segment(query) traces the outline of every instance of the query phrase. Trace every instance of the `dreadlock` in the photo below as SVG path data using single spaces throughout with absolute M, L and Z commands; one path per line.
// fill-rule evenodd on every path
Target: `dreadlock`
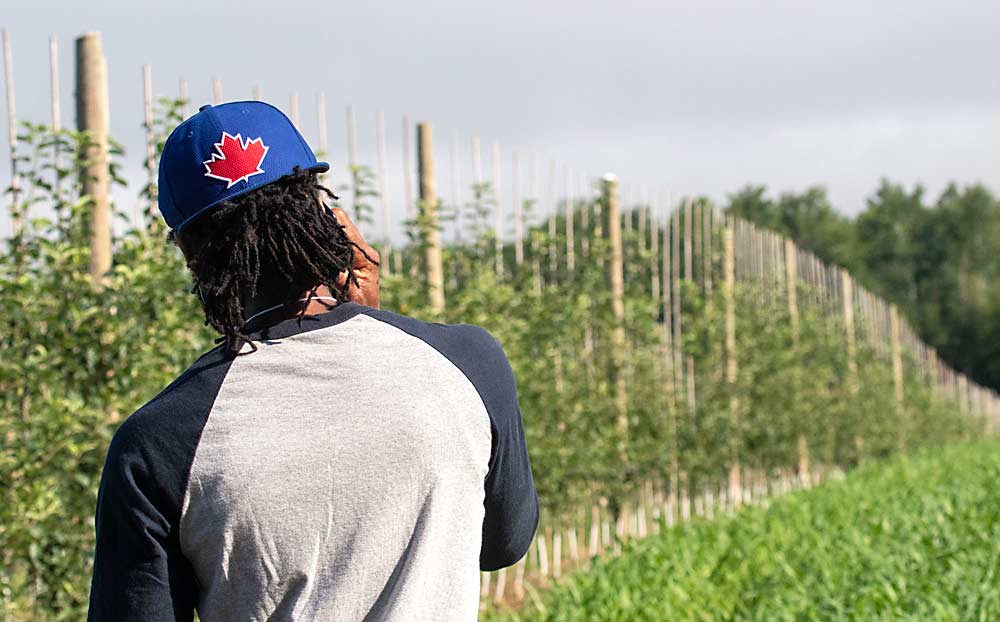
M 321 195 L 337 198 L 329 189 L 319 184 L 316 172 L 300 170 L 297 166 L 294 173 L 246 194 L 221 203 L 186 226 L 182 236 L 191 240 L 193 249 L 186 263 L 193 277 L 193 291 L 199 298 L 205 311 L 206 323 L 222 334 L 218 342 L 224 342 L 229 351 L 238 352 L 246 342 L 256 352 L 256 347 L 244 330 L 244 305 L 265 286 L 276 300 L 290 300 L 320 285 L 327 285 L 338 302 L 345 301 L 347 286 L 358 283 L 352 267 L 355 247 L 367 256 L 366 252 L 348 238 L 344 227 L 322 200 Z M 342 286 L 337 285 L 338 276 L 346 272 L 347 276 Z M 176 232 L 170 231 L 169 238 L 176 242 Z

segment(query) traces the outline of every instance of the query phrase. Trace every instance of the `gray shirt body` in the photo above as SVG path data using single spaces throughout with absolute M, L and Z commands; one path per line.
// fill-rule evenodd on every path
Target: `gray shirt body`
M 478 571 L 510 565 L 526 553 L 539 516 L 512 370 L 495 338 L 476 326 L 428 323 L 346 302 L 328 313 L 278 324 L 255 333 L 256 352 L 234 357 L 215 349 L 125 422 L 113 440 L 103 476 L 97 515 L 98 542 L 91 602 L 90 620 L 190 620 L 193 607 L 203 622 L 310 620 L 476 620 L 478 608 Z

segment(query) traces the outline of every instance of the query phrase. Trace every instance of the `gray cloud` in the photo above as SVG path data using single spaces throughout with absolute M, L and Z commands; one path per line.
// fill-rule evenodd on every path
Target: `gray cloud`
M 999 12 L 993 1 L 945 2 L 585 2 L 538 3 L 519 0 L 496 4 L 465 2 L 298 3 L 294 9 L 276 9 L 274 3 L 222 1 L 170 3 L 169 7 L 121 2 L 90 6 L 82 17 L 77 3 L 24 3 L 4 10 L 4 24 L 13 36 L 19 112 L 21 117 L 44 121 L 48 109 L 47 36 L 55 32 L 61 43 L 64 111 L 71 113 L 72 37 L 88 29 L 102 30 L 109 59 L 113 131 L 129 148 L 129 176 L 139 180 L 142 148 L 140 66 L 151 63 L 157 92 L 174 94 L 179 76 L 188 79 L 195 103 L 211 100 L 211 77 L 222 77 L 226 99 L 248 97 L 257 83 L 266 97 L 283 106 L 292 90 L 299 93 L 303 131 L 315 142 L 315 92 L 327 92 L 335 169 L 344 170 L 343 109 L 350 102 L 358 112 L 362 157 L 374 164 L 374 111 L 385 110 L 391 134 L 392 194 L 399 198 L 399 132 L 402 113 L 436 122 L 440 158 L 445 158 L 451 130 L 459 132 L 463 180 L 471 180 L 467 143 L 473 134 L 501 142 L 508 168 L 510 148 L 533 154 L 543 188 L 549 158 L 591 175 L 614 169 L 626 185 L 722 197 L 745 182 L 765 183 L 777 191 L 824 183 L 839 209 L 856 213 L 882 176 L 939 190 L 948 179 L 1000 186 L 996 147 L 1000 141 Z M 0 179 L 6 184 L 8 169 L 4 162 Z M 446 169 L 440 186 L 450 187 Z

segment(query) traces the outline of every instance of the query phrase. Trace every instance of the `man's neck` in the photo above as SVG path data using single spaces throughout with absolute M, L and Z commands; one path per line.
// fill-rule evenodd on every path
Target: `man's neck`
M 315 315 L 329 311 L 338 304 L 334 299 L 333 292 L 324 284 L 290 299 L 277 299 L 272 296 L 259 295 L 250 300 L 244 307 L 244 318 L 250 318 L 256 316 L 254 321 L 284 319 L 305 315 Z

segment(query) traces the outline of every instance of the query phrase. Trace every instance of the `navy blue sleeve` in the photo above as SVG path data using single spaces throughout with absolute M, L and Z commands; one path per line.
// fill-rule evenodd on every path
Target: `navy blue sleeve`
M 204 357 L 162 393 L 127 419 L 116 432 L 110 445 L 101 478 L 95 519 L 96 546 L 88 616 L 88 622 L 191 622 L 198 594 L 192 569 L 180 551 L 178 528 L 188 473 L 200 435 L 228 365 L 220 351 L 215 350 Z
M 527 553 L 536 530 L 539 516 L 539 506 L 530 463 L 514 374 L 501 345 L 487 330 L 475 325 L 429 323 L 385 311 L 364 308 L 362 312 L 394 326 L 426 342 L 444 355 L 466 375 L 480 394 L 490 418 L 492 441 L 489 471 L 485 481 L 485 510 L 480 557 L 480 569 L 489 571 L 514 564 Z
M 539 506 L 528 453 L 522 415 L 518 400 L 515 377 L 502 347 L 490 334 L 483 330 L 484 336 L 481 340 L 483 360 L 483 376 L 477 386 L 490 414 L 492 433 L 491 465 L 485 483 L 485 515 L 483 527 L 483 542 L 480 555 L 481 570 L 495 570 L 515 563 L 527 553 L 539 519 Z

